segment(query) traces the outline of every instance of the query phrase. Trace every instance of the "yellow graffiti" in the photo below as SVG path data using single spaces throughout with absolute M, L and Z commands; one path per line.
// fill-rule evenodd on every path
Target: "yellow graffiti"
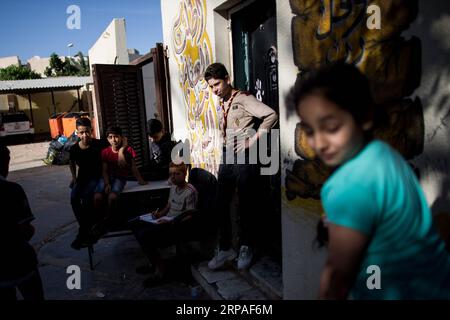
M 211 43 L 206 29 L 207 19 L 206 0 L 181 0 L 177 14 L 172 26 L 172 42 L 179 73 L 179 83 L 187 112 L 187 124 L 191 146 L 191 158 L 194 165 L 206 169 L 216 175 L 219 161 L 219 138 L 214 135 L 218 125 L 218 109 L 214 104 L 211 91 L 203 77 L 204 71 L 211 62 L 213 56 Z
M 424 124 L 421 100 L 404 99 L 412 94 L 419 84 L 421 75 L 420 64 L 421 43 L 419 39 L 413 37 L 407 40 L 399 36 L 415 20 L 418 10 L 417 0 L 384 1 L 380 0 L 290 0 L 291 7 L 295 16 L 292 20 L 293 53 L 294 62 L 301 72 L 298 76 L 337 61 L 344 61 L 357 67 L 366 75 L 370 83 L 377 110 L 386 117 L 385 124 L 375 129 L 375 136 L 388 142 L 406 158 L 410 159 L 422 153 L 424 141 Z M 291 170 L 286 170 L 286 198 L 291 202 L 298 198 L 300 206 L 305 205 L 305 199 L 318 202 L 320 195 L 320 189 L 330 173 L 315 158 L 314 152 L 308 144 L 301 126 L 298 123 L 295 133 L 295 153 L 302 158 L 296 160 Z M 370 5 L 379 8 L 380 19 L 385 22 L 381 29 L 367 27 L 367 9 Z

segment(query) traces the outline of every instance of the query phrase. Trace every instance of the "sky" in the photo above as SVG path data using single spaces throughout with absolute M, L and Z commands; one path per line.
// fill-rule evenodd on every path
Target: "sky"
M 62 56 L 75 54 L 80 51 L 87 55 L 90 48 L 96 41 L 114 18 L 126 18 L 127 47 L 136 49 L 142 54 L 148 53 L 155 43 L 163 41 L 160 0 L 77 0 L 41 0 L 37 1 L 27 0 L 0 0 L 0 6 L 1 17 L 0 22 L 0 57 L 11 56 L 19 56 L 23 64 L 33 56 L 48 57 L 54 52 Z M 66 23 L 72 14 L 65 13 L 70 5 L 78 5 L 81 13 L 81 20 L 80 29 L 68 29 Z M 72 48 L 67 48 L 68 43 L 74 43 Z

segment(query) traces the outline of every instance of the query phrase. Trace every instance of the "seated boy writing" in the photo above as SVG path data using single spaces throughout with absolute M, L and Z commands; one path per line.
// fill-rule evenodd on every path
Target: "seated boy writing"
M 164 273 L 162 260 L 157 249 L 166 247 L 174 243 L 180 226 L 182 226 L 183 219 L 187 219 L 188 214 L 197 208 L 197 201 L 198 197 L 197 190 L 190 184 L 186 182 L 187 166 L 183 163 L 178 165 L 171 163 L 169 167 L 169 176 L 172 184 L 167 205 L 164 209 L 158 210 L 153 214 L 154 218 L 158 218 L 166 216 L 174 219 L 170 220 L 160 220 L 159 224 L 154 224 L 137 220 L 132 223 L 131 227 L 137 239 L 151 263 L 155 271 L 153 275 L 144 281 L 144 286 L 148 287 L 166 282 L 166 276 Z M 142 267 L 137 270 L 140 273 L 146 273 L 150 271 L 150 267 Z
M 129 168 L 140 185 L 148 184 L 142 177 L 138 170 L 134 159 L 136 155 L 135 151 L 130 145 L 121 150 L 123 139 L 122 131 L 120 127 L 108 127 L 106 134 L 110 147 L 103 149 L 101 154 L 102 162 L 102 177 L 96 186 L 94 198 L 94 206 L 99 212 L 103 207 L 103 201 L 107 199 L 107 207 L 105 220 L 94 228 L 93 232 L 95 237 L 101 236 L 107 229 L 116 210 L 118 196 L 123 190 L 126 184 Z M 119 166 L 119 152 L 123 152 L 128 166 Z

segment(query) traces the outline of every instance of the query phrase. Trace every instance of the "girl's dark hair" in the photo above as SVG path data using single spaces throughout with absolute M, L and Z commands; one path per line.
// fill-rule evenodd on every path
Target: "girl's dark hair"
M 223 64 L 219 63 L 214 63 L 210 65 L 209 65 L 206 70 L 204 74 L 204 77 L 206 81 L 207 81 L 213 78 L 216 79 L 225 80 L 229 76 L 228 72 L 226 68 Z
M 369 84 L 367 77 L 358 70 L 355 66 L 342 62 L 338 62 L 315 71 L 306 72 L 306 75 L 299 77 L 296 83 L 291 89 L 286 102 L 292 108 L 296 110 L 301 102 L 306 96 L 313 95 L 319 95 L 334 103 L 339 107 L 349 112 L 354 118 L 357 124 L 361 124 L 368 120 L 372 120 L 374 116 L 373 113 L 373 100 Z

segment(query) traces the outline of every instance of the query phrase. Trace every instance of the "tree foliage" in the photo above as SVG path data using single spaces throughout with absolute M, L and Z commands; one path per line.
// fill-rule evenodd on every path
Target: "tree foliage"
M 85 58 L 82 53 L 83 52 L 78 52 L 75 56 L 77 59 L 70 57 L 65 57 L 64 61 L 55 53 L 52 54 L 50 58 L 50 66 L 46 68 L 44 74 L 48 77 L 71 76 L 89 76 L 90 73 L 89 68 L 89 63 Z
M 37 73 L 29 69 L 28 67 L 20 65 L 20 66 L 15 65 L 11 65 L 5 68 L 0 68 L 0 80 L 20 80 L 33 79 L 37 79 L 41 78 L 40 74 Z

